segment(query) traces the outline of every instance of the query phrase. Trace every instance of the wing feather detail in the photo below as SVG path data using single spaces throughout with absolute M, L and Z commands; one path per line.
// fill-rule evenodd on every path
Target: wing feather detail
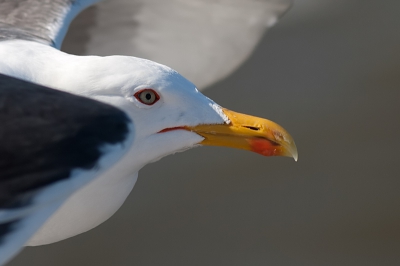
M 72 23 L 63 45 L 63 50 L 72 54 L 91 55 L 107 55 L 116 54 L 134 56 L 144 58 L 167 65 L 175 69 L 202 89 L 224 78 L 238 68 L 250 55 L 267 29 L 275 24 L 279 18 L 291 5 L 292 0 L 143 0 L 109 0 L 97 4 L 82 12 Z

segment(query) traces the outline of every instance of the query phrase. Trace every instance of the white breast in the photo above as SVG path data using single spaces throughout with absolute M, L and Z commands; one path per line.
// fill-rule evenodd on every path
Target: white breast
M 132 176 L 123 178 L 118 178 L 112 176 L 113 170 L 96 179 L 75 193 L 62 205 L 30 240 L 26 245 L 30 246 L 34 246 L 54 243 L 87 231 L 101 224 L 113 215 L 123 203 L 132 189 L 137 179 L 137 173 Z

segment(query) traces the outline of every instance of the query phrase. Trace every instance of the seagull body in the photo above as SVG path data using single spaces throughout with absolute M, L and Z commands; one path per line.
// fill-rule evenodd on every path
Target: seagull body
M 164 127 L 160 126 L 168 116 L 167 112 L 151 122 L 160 127 L 153 131 L 155 133 L 165 128 L 170 128 L 184 125 L 191 126 L 200 122 L 217 123 L 225 122 L 214 109 L 217 105 L 203 96 L 196 90 L 195 86 L 181 76 L 174 70 L 151 61 L 132 57 L 118 56 L 102 57 L 90 56 L 80 57 L 64 53 L 50 47 L 39 44 L 21 41 L 0 42 L 0 56 L 5 63 L 9 57 L 16 65 L 8 63 L 9 69 L 20 69 L 18 78 L 27 80 L 53 88 L 82 95 L 120 107 L 135 104 L 134 93 L 133 89 L 152 88 L 159 87 L 172 93 L 176 93 L 187 87 L 193 89 L 179 99 L 175 99 L 177 105 L 171 111 L 182 113 L 193 120 L 181 122 L 185 117 L 177 118 L 173 124 L 167 120 Z M 135 136 L 137 145 L 133 145 L 125 157 L 89 185 L 76 192 L 35 236 L 29 241 L 28 245 L 40 245 L 52 243 L 86 231 L 100 224 L 113 215 L 122 204 L 135 184 L 139 171 L 144 165 L 167 155 L 172 152 L 183 150 L 199 143 L 202 139 L 199 135 L 180 130 L 173 133 L 164 133 L 162 139 L 158 139 L 156 135 L 146 144 L 138 140 L 139 136 Z M 26 60 L 15 61 L 15 53 Z M 150 111 L 144 106 L 140 106 L 138 110 Z M 132 116 L 138 116 L 137 110 L 132 110 Z M 163 87 L 172 83 L 174 88 Z M 40 66 L 41 72 L 33 71 Z M 164 139 L 168 134 L 172 139 Z M 189 108 L 196 105 L 199 109 Z M 149 149 L 149 147 L 159 147 L 156 149 Z M 3 70 L 4 74 L 12 75 Z
M 168 89 L 170 93 L 178 92 L 187 87 L 193 89 L 180 99 L 175 99 L 177 104 L 171 111 L 183 113 L 194 120 L 182 122 L 183 116 L 172 124 L 168 119 L 163 128 L 162 121 L 168 117 L 168 113 L 162 113 L 160 117 L 151 122 L 160 127 L 154 130 L 155 134 L 165 128 L 170 128 L 185 125 L 190 126 L 195 125 L 202 121 L 211 123 L 223 123 L 224 121 L 213 108 L 214 103 L 205 97 L 200 98 L 195 86 L 171 69 L 148 60 L 131 57 L 118 56 L 102 57 L 89 56 L 81 57 L 70 55 L 59 51 L 51 47 L 25 41 L 10 41 L 0 43 L 0 56 L 3 62 L 13 61 L 7 64 L 10 69 L 20 69 L 18 78 L 24 79 L 50 87 L 73 93 L 89 97 L 121 107 L 135 104 L 134 89 L 151 88 L 159 87 L 162 93 Z M 145 144 L 139 140 L 139 136 L 135 136 L 137 145 L 133 145 L 125 157 L 89 185 L 77 192 L 48 222 L 49 226 L 45 226 L 27 245 L 40 245 L 52 243 L 86 231 L 98 225 L 110 217 L 122 204 L 135 184 L 139 169 L 148 163 L 169 154 L 192 146 L 203 140 L 199 135 L 180 130 L 173 133 L 164 133 L 162 141 L 158 139 L 156 135 Z M 140 104 L 138 110 L 132 110 L 132 116 L 138 116 L 138 111 L 151 111 Z M 15 60 L 15 54 L 19 54 L 25 60 Z M 196 113 L 199 109 L 189 108 L 192 106 L 202 107 L 200 114 Z M 2 69 L 3 74 L 13 75 Z M 174 88 L 165 87 L 172 83 Z M 40 67 L 41 72 L 33 71 Z M 134 125 L 140 124 L 137 118 Z M 156 149 L 149 149 L 149 147 L 159 147 Z M 171 139 L 163 139 L 169 135 Z
M 44 186 L 35 187 L 30 193 L 31 201 L 26 206 L 8 207 L 0 206 L 0 225 L 6 226 L 0 232 L 0 265 L 5 262 L 24 245 L 40 245 L 53 243 L 87 231 L 97 226 L 112 216 L 123 203 L 135 184 L 140 169 L 145 165 L 168 155 L 201 145 L 225 146 L 249 150 L 268 156 L 282 155 L 297 158 L 297 151 L 293 140 L 287 132 L 278 125 L 270 121 L 237 113 L 223 108 L 199 92 L 196 86 L 170 67 L 149 60 L 128 56 L 77 56 L 58 51 L 71 19 L 83 8 L 98 1 L 74 1 L 60 0 L 53 3 L 45 1 L 45 6 L 59 18 L 49 27 L 43 29 L 40 23 L 31 27 L 39 27 L 37 31 L 30 31 L 28 26 L 18 28 L 18 23 L 2 28 L 0 19 L 0 73 L 29 82 L 23 86 L 30 90 L 30 84 L 38 84 L 53 89 L 82 96 L 117 107 L 125 113 L 129 120 L 127 137 L 117 143 L 118 148 L 101 145 L 103 153 L 96 162 L 96 167 L 82 170 L 82 166 L 73 168 L 67 181 L 60 182 L 56 180 Z M 36 1 L 30 0 L 25 3 L 34 5 Z M 3 118 L 10 120 L 14 117 Z
M 1 143 L 0 152 L 0 258 L 1 265 L 6 261 L 27 242 L 29 238 L 63 202 L 71 194 L 83 187 L 98 175 L 114 165 L 126 152 L 132 144 L 133 138 L 133 128 L 132 121 L 120 110 L 98 102 L 40 86 L 0 74 L 0 119 L 1 123 L 0 134 Z

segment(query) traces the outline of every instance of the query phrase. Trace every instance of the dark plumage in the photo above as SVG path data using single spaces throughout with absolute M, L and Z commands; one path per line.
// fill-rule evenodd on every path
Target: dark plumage
M 128 134 L 128 124 L 130 120 L 123 112 L 118 109 L 96 101 L 55 90 L 6 76 L 0 74 L 0 209 L 17 207 L 29 203 L 30 194 L 36 190 L 55 182 L 69 177 L 72 169 L 89 169 L 94 167 L 102 154 L 101 147 L 106 144 L 116 144 L 125 140 Z

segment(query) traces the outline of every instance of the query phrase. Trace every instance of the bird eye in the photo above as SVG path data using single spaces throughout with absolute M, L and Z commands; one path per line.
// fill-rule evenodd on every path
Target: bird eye
M 148 105 L 152 105 L 160 99 L 159 95 L 153 90 L 151 89 L 143 89 L 134 94 L 135 98 L 141 102 L 142 103 Z

